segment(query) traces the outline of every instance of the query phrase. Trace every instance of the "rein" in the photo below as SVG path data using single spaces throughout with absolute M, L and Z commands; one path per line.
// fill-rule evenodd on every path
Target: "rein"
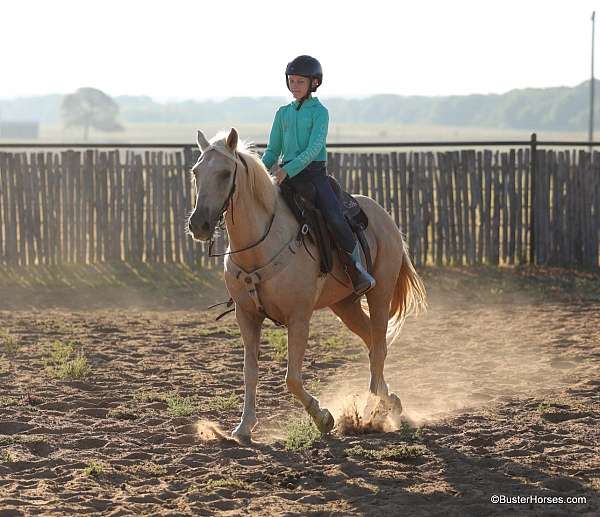
M 208 256 L 211 257 L 224 257 L 223 256 L 236 254 L 254 248 L 264 241 L 270 232 L 275 216 L 276 210 L 274 210 L 269 223 L 262 237 L 255 243 L 239 250 L 220 253 L 212 253 L 212 249 L 214 244 L 214 237 L 211 237 L 209 243 Z M 231 204 L 232 223 L 235 224 L 234 218 L 232 198 L 235 191 L 238 162 L 236 159 L 232 186 L 222 208 L 217 226 L 222 230 L 224 226 L 224 214 L 230 204 Z M 248 172 L 248 166 L 242 155 L 238 154 L 239 157 Z

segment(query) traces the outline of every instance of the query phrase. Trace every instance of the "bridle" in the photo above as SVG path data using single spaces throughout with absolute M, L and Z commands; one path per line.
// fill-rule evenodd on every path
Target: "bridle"
M 236 182 L 238 166 L 238 160 L 235 158 L 239 157 L 239 161 L 241 161 L 247 172 L 249 171 L 248 165 L 242 155 L 236 152 L 232 155 L 213 145 L 212 145 L 202 153 L 203 154 L 209 150 L 214 149 L 235 162 L 232 185 L 219 213 L 219 218 L 216 227 L 222 230 L 225 228 L 225 212 L 231 211 L 232 224 L 235 224 L 232 199 L 236 189 Z M 236 254 L 254 248 L 264 241 L 270 232 L 275 217 L 276 209 L 274 209 L 270 220 L 264 233 L 260 239 L 253 244 L 239 250 L 220 253 L 212 253 L 212 249 L 214 245 L 214 236 L 211 236 L 209 242 L 208 257 L 222 257 L 228 255 Z

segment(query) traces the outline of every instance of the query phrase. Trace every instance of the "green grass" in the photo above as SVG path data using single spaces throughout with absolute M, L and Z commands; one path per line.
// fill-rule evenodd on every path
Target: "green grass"
M 196 409 L 196 405 L 191 397 L 182 397 L 176 393 L 172 393 L 165 396 L 164 400 L 167 404 L 168 410 L 174 415 L 183 417 L 192 415 Z
M 7 407 L 20 405 L 21 403 L 20 399 L 16 397 L 10 396 L 0 396 L 0 407 Z
M 329 350 L 340 350 L 346 348 L 346 343 L 338 336 L 331 336 L 327 339 L 320 341 L 322 346 Z
M 14 456 L 10 451 L 4 451 L 0 456 L 0 457 L 4 463 L 12 463 L 15 461 L 15 457 Z
M 91 374 L 91 369 L 83 352 L 74 341 L 54 341 L 51 345 L 51 349 L 46 363 L 48 369 L 53 376 L 60 379 L 82 379 L 87 377 Z
M 0 330 L 0 346 L 2 350 L 9 354 L 13 354 L 19 349 L 19 344 L 16 338 L 9 331 L 2 329 L 4 330 Z
M 164 402 L 166 395 L 152 390 L 142 390 L 137 392 L 134 396 L 134 402 L 143 403 L 160 402 Z
M 204 486 L 208 489 L 226 488 L 243 489 L 248 489 L 249 485 L 245 481 L 233 478 L 223 478 L 219 479 L 209 479 Z
M 105 470 L 103 465 L 92 460 L 84 470 L 84 474 L 89 477 L 99 477 L 105 474 Z
M 159 477 L 164 476 L 168 473 L 165 467 L 148 461 L 139 464 L 131 465 L 125 467 L 124 470 L 129 473 L 137 474 L 141 474 L 147 476 Z
M 547 402 L 542 402 L 536 408 L 539 413 L 542 414 L 548 413 L 551 407 Z
M 115 408 L 110 409 L 107 414 L 107 417 L 112 418 L 119 420 L 134 420 L 138 418 L 139 414 L 136 409 L 131 407 L 120 406 Z
M 284 445 L 286 450 L 297 451 L 305 450 L 311 447 L 322 435 L 310 417 L 303 416 L 293 418 L 285 425 L 284 429 L 286 433 L 286 437 Z
M 267 329 L 264 334 L 267 341 L 274 349 L 273 356 L 273 360 L 279 362 L 284 361 L 287 356 L 287 331 L 279 329 Z
M 238 408 L 240 403 L 239 399 L 237 395 L 232 393 L 228 396 L 220 395 L 214 397 L 208 402 L 208 406 L 209 410 L 214 411 L 225 411 L 234 409 Z
M 323 386 L 320 380 L 321 379 L 316 378 L 311 380 L 307 383 L 306 388 L 309 393 L 317 395 L 321 393 Z
M 163 393 L 150 390 L 151 391 L 140 391 L 134 395 L 134 402 L 140 403 L 163 402 L 167 404 L 167 408 L 170 413 L 176 416 L 190 416 L 196 411 L 197 407 L 196 402 L 193 397 L 182 397 L 177 392 Z M 135 406 L 133 410 L 129 409 L 126 411 L 132 411 L 136 415 Z
M 419 428 L 415 428 L 409 425 L 407 422 L 403 421 L 400 428 L 395 432 L 399 435 L 399 439 L 406 441 L 419 441 L 422 437 L 422 430 Z
M 416 458 L 424 455 L 425 451 L 424 447 L 402 445 L 388 446 L 380 450 L 366 449 L 359 445 L 357 445 L 350 448 L 345 451 L 348 456 L 356 456 L 379 460 L 403 460 Z

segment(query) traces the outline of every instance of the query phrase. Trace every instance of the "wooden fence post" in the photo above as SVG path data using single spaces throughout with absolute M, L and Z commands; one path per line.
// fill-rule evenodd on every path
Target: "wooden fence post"
M 530 199 L 530 249 L 529 260 L 530 264 L 536 264 L 536 256 L 535 223 L 536 225 L 535 214 L 537 199 L 536 200 L 537 164 L 537 137 L 536 133 L 532 133 L 530 146 L 531 148 L 530 173 L 530 186 L 531 190 Z

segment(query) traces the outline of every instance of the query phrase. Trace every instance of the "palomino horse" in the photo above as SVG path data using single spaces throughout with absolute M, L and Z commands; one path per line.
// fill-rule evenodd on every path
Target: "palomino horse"
M 259 345 L 262 324 L 266 316 L 286 325 L 288 334 L 288 356 L 286 383 L 289 390 L 302 404 L 322 433 L 332 431 L 334 418 L 302 385 L 301 368 L 309 334 L 309 324 L 313 311 L 328 307 L 363 341 L 368 349 L 370 364 L 369 394 L 389 411 L 399 414 L 402 409 L 399 397 L 389 392 L 383 373 L 388 343 L 396 337 L 407 314 L 426 305 L 425 289 L 408 256 L 403 239 L 393 220 L 383 208 L 369 197 L 356 196 L 369 220 L 366 235 L 373 259 L 373 274 L 378 284 L 366 294 L 368 313 L 364 311 L 360 300 L 354 298 L 350 282 L 341 283 L 339 279 L 346 278 L 343 268 L 336 257 L 332 275 L 321 276 L 319 265 L 298 242 L 298 224 L 258 155 L 239 140 L 237 131 L 232 127 L 231 132 L 219 134 L 209 142 L 200 130 L 197 134 L 197 142 L 202 154 L 192 169 L 196 190 L 195 207 L 189 218 L 188 228 L 194 239 L 204 241 L 210 240 L 220 219 L 224 215 L 229 241 L 229 254 L 225 260 L 225 280 L 227 288 L 235 304 L 235 314 L 244 344 L 244 371 L 245 393 L 241 421 L 231 435 L 240 442 L 250 442 L 252 429 L 257 425 L 256 406 Z M 308 248 L 314 258 L 317 250 L 307 241 Z

